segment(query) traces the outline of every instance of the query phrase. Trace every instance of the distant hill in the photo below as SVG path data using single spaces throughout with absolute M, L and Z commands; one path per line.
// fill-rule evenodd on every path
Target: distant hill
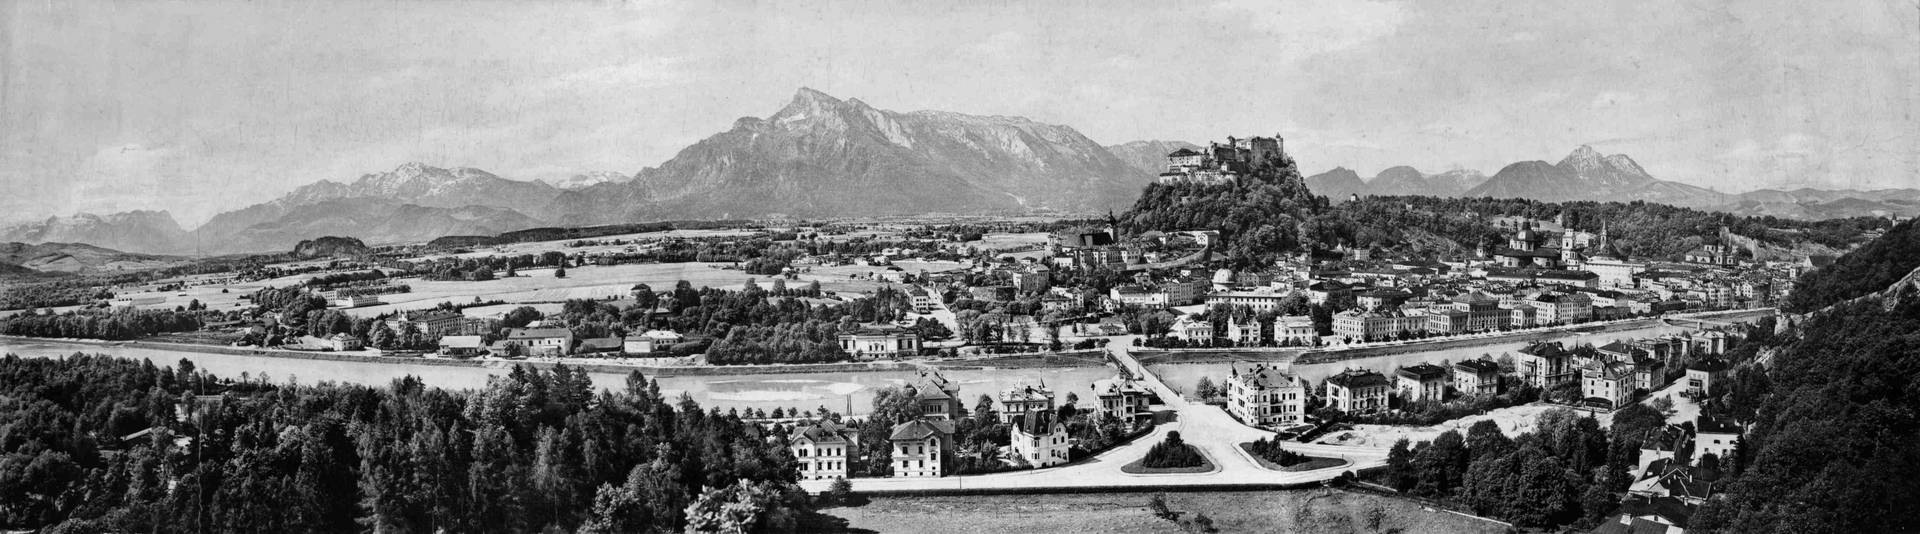
M 371 249 L 358 239 L 349 237 L 325 236 L 311 240 L 303 240 L 294 247 L 291 253 L 294 258 L 301 259 L 328 258 L 352 258 L 365 256 L 371 253 Z
M 1314 193 L 1338 202 L 1354 195 L 1521 198 L 1542 201 L 1651 202 L 1748 216 L 1816 220 L 1869 216 L 1920 216 L 1920 189 L 1846 190 L 1760 190 L 1737 194 L 1724 193 L 1684 183 L 1657 179 L 1626 154 L 1603 155 L 1589 146 L 1580 146 L 1557 163 L 1526 161 L 1512 163 L 1490 177 L 1473 170 L 1458 170 L 1429 175 L 1407 166 L 1387 168 L 1371 179 L 1362 181 L 1355 172 L 1340 167 L 1306 178 Z
M 1232 183 L 1151 183 L 1142 191 L 1132 207 L 1118 217 L 1121 229 L 1130 234 L 1152 231 L 1215 230 L 1221 233 L 1220 242 L 1210 246 L 1234 267 L 1265 266 L 1282 257 L 1317 243 L 1330 243 L 1339 240 L 1329 234 L 1339 230 L 1310 223 L 1329 208 L 1310 191 L 1292 159 L 1283 155 L 1278 160 L 1254 165 Z M 1326 232 L 1304 230 L 1326 228 Z
M 1125 163 L 1149 176 L 1156 175 L 1167 169 L 1167 155 L 1182 148 L 1194 149 L 1202 148 L 1198 145 L 1182 141 L 1143 140 L 1104 147 L 1110 152 Z
M 579 189 L 603 183 L 624 183 L 632 180 L 634 176 L 608 171 L 595 171 L 570 176 L 566 178 L 543 180 L 549 185 L 557 189 Z
M 41 273 L 64 273 L 75 274 L 145 270 L 169 267 L 184 263 L 186 258 L 130 253 L 79 243 L 45 243 L 31 244 L 15 242 L 0 243 L 0 263 L 12 267 L 3 269 L 21 275 L 20 269 Z
M 1327 197 L 1334 202 L 1341 202 L 1356 194 L 1363 195 L 1371 195 L 1369 187 L 1353 170 L 1342 167 L 1337 167 L 1326 172 L 1305 178 L 1305 184 L 1315 195 Z
M 50 217 L 44 220 L 19 224 L 0 229 L 0 242 L 49 243 L 86 243 L 107 248 L 145 253 L 177 252 L 192 245 L 190 237 L 167 211 L 131 211 L 104 215 L 82 213 L 66 217 Z
M 692 145 L 658 167 L 641 170 L 633 182 L 600 184 L 562 193 L 543 213 L 554 223 L 593 224 L 655 220 L 757 217 L 777 214 L 807 217 L 864 216 L 906 214 L 1052 211 L 1066 213 L 1094 213 L 1123 206 L 1150 177 L 1070 127 L 1040 123 L 1020 117 L 980 116 L 940 111 L 895 112 L 877 109 L 857 99 L 841 100 L 812 89 L 801 89 L 785 107 L 765 118 L 741 118 L 729 129 Z
M 202 238 L 203 246 L 222 252 L 263 252 L 289 249 L 299 242 L 318 236 L 350 236 L 366 242 L 380 244 L 426 242 L 442 236 L 492 234 L 539 226 L 542 222 L 510 209 L 484 206 L 444 207 L 429 207 L 382 198 L 362 197 L 332 199 L 280 209 L 278 217 L 242 228 L 220 230 L 228 233 L 218 239 Z

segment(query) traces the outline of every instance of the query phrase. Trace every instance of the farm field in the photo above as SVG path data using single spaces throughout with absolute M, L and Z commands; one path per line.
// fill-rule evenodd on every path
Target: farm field
M 419 258 L 429 260 L 447 258 L 479 258 L 493 256 L 539 255 L 547 252 L 584 253 L 591 254 L 623 251 L 630 246 L 646 247 L 643 245 L 600 245 L 581 247 L 567 247 L 575 239 L 559 240 L 516 243 L 482 248 L 467 253 L 428 255 Z M 757 230 L 735 229 L 688 229 L 615 235 L 589 238 L 593 241 L 625 240 L 630 241 L 649 241 L 678 238 L 744 237 L 761 233 Z
M 723 269 L 724 263 L 691 263 L 629 264 L 606 266 L 581 266 L 568 269 L 566 278 L 556 278 L 549 268 L 520 270 L 519 277 L 486 281 L 430 281 L 414 278 L 395 280 L 411 286 L 412 292 L 381 296 L 382 305 L 351 309 L 349 313 L 356 316 L 371 317 L 395 311 L 431 308 L 441 302 L 457 303 L 498 300 L 510 303 L 551 303 L 574 299 L 595 299 L 616 298 L 628 295 L 634 285 L 644 283 L 659 291 L 671 290 L 678 281 L 686 280 L 696 287 L 740 289 L 749 278 L 755 280 L 764 287 L 771 286 L 773 276 L 752 275 L 739 270 Z M 797 280 L 788 280 L 789 287 L 799 287 L 817 279 L 825 291 L 867 293 L 880 286 L 879 282 L 821 273 L 799 275 Z
M 1081 494 L 926 497 L 882 497 L 862 506 L 831 508 L 823 512 L 849 521 L 850 528 L 862 531 L 997 534 L 1009 532 L 1162 533 L 1184 532 L 1178 524 L 1153 516 L 1145 506 L 1151 493 L 1095 493 Z M 1426 508 L 1419 503 L 1360 493 L 1318 489 L 1274 491 L 1165 493 L 1170 510 L 1185 512 L 1186 517 L 1200 511 L 1212 519 L 1220 532 L 1303 532 L 1336 533 L 1401 532 L 1494 533 L 1508 531 L 1502 524 Z M 1381 518 L 1377 528 L 1370 528 L 1369 515 Z

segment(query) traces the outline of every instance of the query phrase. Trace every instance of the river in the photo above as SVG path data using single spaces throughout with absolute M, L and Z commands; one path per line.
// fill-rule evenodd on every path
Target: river
M 81 352 L 147 360 L 162 366 L 176 366 L 181 359 L 191 360 L 197 368 L 225 378 L 260 377 L 279 383 L 296 382 L 310 384 L 325 381 L 383 386 L 404 375 L 418 376 L 431 386 L 452 389 L 483 388 L 489 376 L 506 374 L 503 368 L 339 361 L 171 351 L 129 346 L 106 346 L 0 338 L 0 354 L 16 354 L 26 357 L 58 357 Z M 686 393 L 702 406 L 725 409 L 826 408 L 855 415 L 868 413 L 878 389 L 906 383 L 914 377 L 913 371 L 866 371 L 825 373 L 782 373 L 667 377 L 657 379 L 664 394 L 670 399 Z M 999 391 L 1030 381 L 1045 382 L 1063 401 L 1067 392 L 1077 392 L 1082 406 L 1092 406 L 1096 401 L 1090 393 L 1093 381 L 1115 376 L 1114 368 L 1103 366 L 946 370 L 941 373 L 958 386 L 969 411 L 980 394 L 996 396 Z M 623 373 L 588 373 L 597 388 L 624 388 L 627 375 Z

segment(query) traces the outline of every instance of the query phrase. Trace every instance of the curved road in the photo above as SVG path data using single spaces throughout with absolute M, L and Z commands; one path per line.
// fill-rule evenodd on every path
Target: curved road
M 1080 462 L 1057 467 L 992 474 L 933 478 L 850 478 L 854 490 L 864 492 L 895 492 L 977 490 L 1029 490 L 1116 487 L 1248 486 L 1259 487 L 1309 483 L 1333 479 L 1350 470 L 1385 465 L 1385 448 L 1288 443 L 1286 449 L 1314 456 L 1348 459 L 1349 465 L 1303 472 L 1284 472 L 1263 468 L 1237 444 L 1271 436 L 1271 433 L 1242 425 L 1217 406 L 1188 402 L 1144 368 L 1129 352 L 1136 335 L 1110 338 L 1108 349 L 1116 359 L 1153 389 L 1165 404 L 1161 409 L 1171 411 L 1173 422 L 1159 424 L 1151 433 Z M 1212 472 L 1188 474 L 1128 474 L 1120 468 L 1139 459 L 1171 431 L 1180 431 L 1185 442 L 1200 448 L 1218 468 Z M 802 488 L 816 492 L 827 490 L 830 481 L 802 481 Z

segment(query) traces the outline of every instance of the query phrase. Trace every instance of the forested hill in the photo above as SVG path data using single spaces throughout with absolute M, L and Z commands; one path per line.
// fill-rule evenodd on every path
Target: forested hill
M 1232 265 L 1270 265 L 1272 260 L 1301 247 L 1304 238 L 1309 242 L 1338 242 L 1330 221 L 1321 216 L 1329 211 L 1327 199 L 1314 196 L 1307 188 L 1294 163 L 1289 159 L 1280 164 L 1260 166 L 1238 181 L 1224 184 L 1162 183 L 1149 184 L 1135 203 L 1120 219 L 1121 228 L 1128 233 L 1151 231 L 1219 230 L 1226 245 L 1217 248 Z
M 1392 244 L 1407 229 L 1419 229 L 1467 246 L 1504 243 L 1509 234 L 1497 230 L 1489 220 L 1499 217 L 1522 217 L 1549 221 L 1564 213 L 1574 229 L 1596 233 L 1606 230 L 1615 249 L 1635 258 L 1672 259 L 1699 245 L 1717 242 L 1720 228 L 1761 245 L 1782 249 L 1810 248 L 1844 251 L 1864 241 L 1871 230 L 1884 229 L 1894 224 L 1886 218 L 1866 217 L 1817 221 L 1742 216 L 1645 202 L 1544 202 L 1524 199 L 1448 198 L 1425 196 L 1370 196 L 1337 207 L 1359 227 L 1354 238 L 1363 245 Z
M 1871 299 L 1844 302 L 1808 318 L 1804 324 L 1760 350 L 1775 352 L 1764 372 L 1747 364 L 1736 368 L 1728 396 L 1708 404 L 1707 411 L 1729 413 L 1750 426 L 1735 457 L 1733 477 L 1722 499 L 1709 500 L 1688 523 L 1689 532 L 1764 533 L 1910 532 L 1920 521 L 1920 483 L 1920 374 L 1920 298 L 1911 290 L 1899 290 Z M 1811 278 L 1824 285 L 1827 278 L 1852 276 L 1847 269 L 1817 271 Z
M 1804 313 L 1887 289 L 1920 266 L 1920 229 L 1912 219 L 1895 226 L 1882 236 L 1837 259 L 1830 265 L 1805 273 L 1797 283 L 1785 306 L 1789 312 Z

